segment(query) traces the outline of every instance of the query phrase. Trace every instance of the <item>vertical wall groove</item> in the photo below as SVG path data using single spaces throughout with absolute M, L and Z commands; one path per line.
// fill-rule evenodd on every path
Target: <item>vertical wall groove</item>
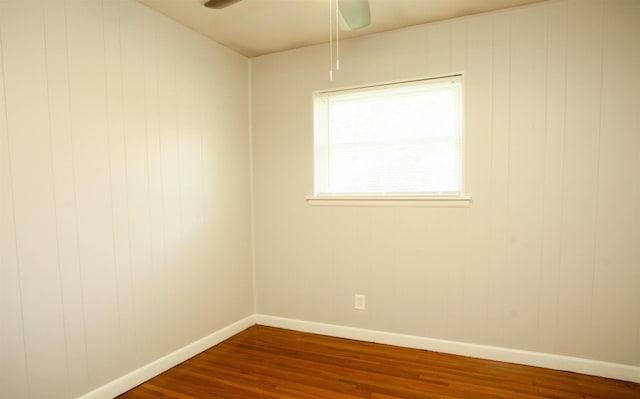
M 567 27 L 565 37 L 564 82 L 563 113 L 565 116 L 563 119 L 562 134 L 562 140 L 563 144 L 562 149 L 562 155 L 561 159 L 562 163 L 562 167 L 560 173 L 562 182 L 566 182 L 565 169 L 566 147 L 567 117 L 566 119 L 567 109 L 567 96 L 568 88 L 567 84 L 568 80 L 568 59 L 569 55 L 566 47 L 569 40 L 569 30 Z M 565 199 L 564 190 L 561 190 L 560 199 L 560 232 L 559 239 L 558 264 L 559 264 L 558 271 L 556 278 L 560 282 L 561 272 L 561 267 L 563 259 L 563 247 L 564 227 Z M 558 328 L 557 320 L 560 307 L 560 290 L 556 290 L 555 304 L 556 328 Z M 565 25 L 568 26 L 569 18 L 569 11 L 567 6 L 566 8 L 565 19 Z M 554 337 L 554 344 L 553 349 L 557 350 L 558 347 L 557 338 Z
M 49 79 L 49 69 L 47 33 L 46 17 L 44 8 L 43 8 L 42 17 L 43 31 L 44 53 L 44 64 L 46 79 L 46 90 L 47 94 L 46 98 L 47 102 L 49 143 L 49 150 L 51 153 L 50 165 L 51 177 L 51 194 L 55 205 L 53 209 L 55 223 L 55 231 L 56 261 L 58 276 L 58 284 L 60 291 L 59 297 L 61 312 L 66 359 L 65 364 L 66 379 L 69 381 L 70 376 L 69 365 L 69 345 L 67 341 L 67 328 L 65 312 L 60 250 L 60 241 L 59 222 L 57 204 L 58 202 L 56 193 L 55 178 L 56 174 L 55 171 L 53 153 L 54 155 L 51 109 L 51 98 L 50 93 L 51 91 Z M 69 395 L 69 391 L 65 391 L 64 395 Z M 68 381 L 65 385 L 69 386 Z
M 600 74 L 598 83 L 600 96 L 599 98 L 598 117 L 597 151 L 596 158 L 595 191 L 595 203 L 593 217 L 593 222 L 595 226 L 593 234 L 592 256 L 593 260 L 591 283 L 591 297 L 595 298 L 595 293 L 596 273 L 598 261 L 597 256 L 598 244 L 599 246 L 598 237 L 599 233 L 598 228 L 598 217 L 600 209 L 600 191 L 601 169 L 601 163 L 602 151 L 601 140 L 603 120 L 602 115 L 603 101 L 604 69 L 603 65 L 605 61 L 604 56 L 605 22 L 606 9 L 605 0 L 600 0 L 601 4 L 601 17 L 600 24 L 601 28 L 600 47 Z M 593 306 L 589 316 L 589 324 L 593 325 Z
M 540 242 L 540 263 L 538 266 L 537 275 L 538 279 L 537 286 L 537 304 L 536 327 L 537 331 L 541 331 L 541 302 L 543 282 L 543 267 L 545 244 L 544 236 L 545 232 L 545 218 L 543 217 L 540 226 L 539 236 L 541 237 Z M 549 10 L 545 14 L 544 40 L 545 42 L 545 60 L 544 64 L 546 68 L 545 73 L 544 88 L 546 102 L 548 95 L 548 86 L 549 76 L 548 65 L 549 43 Z M 546 182 L 548 174 L 547 165 L 548 141 L 548 106 L 545 102 L 544 115 L 544 150 L 542 154 L 543 174 L 543 181 Z M 542 189 L 542 215 L 546 215 L 546 196 L 548 195 L 545 184 Z M 539 338 L 537 345 L 539 345 Z
M 4 62 L 5 58 L 4 51 L 4 38 L 2 26 L 0 24 L 0 68 L 2 88 L 2 108 L 0 110 L 3 114 L 4 124 L 4 134 L 7 148 L 6 161 L 8 169 L 8 183 L 9 187 L 0 187 L 3 191 L 6 189 L 10 192 L 12 229 L 12 233 L 14 237 L 14 245 L 12 249 L 16 260 L 15 268 L 16 272 L 16 290 L 18 295 L 20 324 L 20 337 L 12 337 L 20 340 L 24 356 L 25 372 L 25 386 L 16 386 L 11 388 L 11 392 L 18 392 L 24 390 L 27 396 L 31 389 L 31 384 L 29 374 L 29 360 L 26 355 L 27 351 L 27 344 L 25 334 L 23 291 L 22 277 L 18 247 L 16 218 L 15 211 L 15 200 L 13 176 L 13 171 L 11 159 L 11 145 L 9 131 L 9 116 L 7 104 L 6 81 L 5 67 Z M 0 7 L 4 6 L 0 3 Z M 3 207 L 7 205 L 1 204 Z
M 78 236 L 80 231 L 78 208 L 77 186 L 76 171 L 76 153 L 73 124 L 71 122 L 73 111 L 71 97 L 71 79 L 69 66 L 70 62 L 69 47 L 68 15 L 67 2 L 63 2 L 65 34 L 65 49 L 67 80 L 67 88 L 68 96 L 67 96 L 69 115 L 69 132 L 71 148 L 71 155 L 70 159 L 71 165 L 71 175 L 73 187 L 73 204 L 74 220 L 76 236 Z M 84 335 L 82 342 L 84 349 L 84 356 L 85 368 L 90 381 L 90 372 L 88 355 L 87 334 L 87 327 L 86 320 L 87 316 L 85 294 L 85 288 L 83 268 L 81 262 L 80 248 L 79 243 L 76 246 L 75 254 L 78 267 L 78 272 L 80 284 L 79 290 L 81 295 L 82 322 Z

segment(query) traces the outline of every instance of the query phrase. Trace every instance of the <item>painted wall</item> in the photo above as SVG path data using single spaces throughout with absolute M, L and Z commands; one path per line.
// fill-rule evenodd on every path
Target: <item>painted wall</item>
M 585 358 L 640 366 L 640 116 L 640 1 L 576 0 L 561 1 L 426 25 L 340 42 L 341 68 L 329 82 L 329 49 L 322 45 L 251 59 L 255 193 L 255 223 L 258 313 L 289 318 Z M 466 184 L 473 201 L 470 208 L 346 207 L 309 207 L 304 198 L 313 193 L 313 129 L 311 92 L 317 90 L 450 73 L 464 71 L 466 82 Z M 363 313 L 353 309 L 354 293 L 366 294 L 367 308 Z
M 85 393 L 253 313 L 250 218 L 247 59 L 130 0 L 36 1 L 0 0 L 0 177 L 1 181 L 0 234 L 0 398 L 70 398 Z

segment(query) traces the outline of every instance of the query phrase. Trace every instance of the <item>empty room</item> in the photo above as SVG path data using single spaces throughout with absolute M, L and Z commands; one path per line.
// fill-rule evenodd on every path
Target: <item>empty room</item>
M 0 0 L 0 399 L 135 398 L 570 398 L 631 399 L 640 397 L 640 0 Z

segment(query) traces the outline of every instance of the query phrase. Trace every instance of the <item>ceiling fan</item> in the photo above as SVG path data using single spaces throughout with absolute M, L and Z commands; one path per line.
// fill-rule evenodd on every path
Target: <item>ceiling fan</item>
M 370 15 L 369 0 L 335 0 L 338 8 L 341 19 L 340 24 L 343 30 L 354 30 L 362 28 L 370 24 Z M 204 3 L 205 7 L 213 9 L 223 9 L 242 0 L 209 0 Z

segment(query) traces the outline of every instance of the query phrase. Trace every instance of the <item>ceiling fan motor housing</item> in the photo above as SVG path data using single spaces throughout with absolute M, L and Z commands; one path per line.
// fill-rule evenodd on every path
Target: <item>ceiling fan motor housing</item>
M 211 8 L 214 9 L 221 9 L 229 6 L 241 0 L 208 0 L 205 4 L 204 2 L 205 7 Z
M 337 5 L 340 16 L 340 27 L 344 30 L 354 30 L 362 28 L 370 24 L 370 10 L 368 0 L 335 0 Z M 241 0 L 209 0 L 204 3 L 205 7 L 218 10 L 233 5 Z
M 370 9 L 368 0 L 338 0 L 338 7 L 341 18 L 340 24 L 342 29 L 351 31 L 352 30 L 356 30 L 368 26 L 370 23 Z

